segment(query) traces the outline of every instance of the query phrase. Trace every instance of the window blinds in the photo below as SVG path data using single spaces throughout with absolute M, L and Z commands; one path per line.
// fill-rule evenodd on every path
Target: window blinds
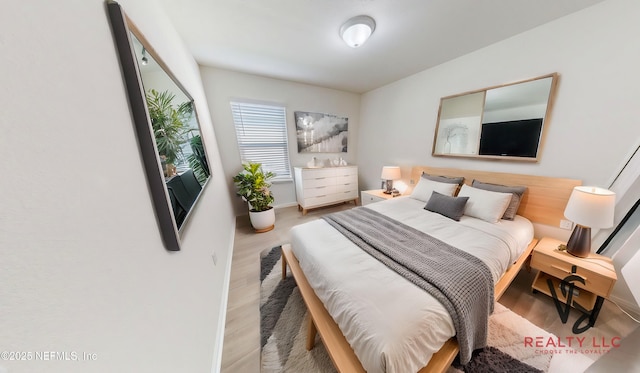
M 231 106 L 237 137 L 241 160 L 247 162 L 261 163 L 264 171 L 270 171 L 276 174 L 275 180 L 292 179 L 288 154 L 286 122 L 286 111 L 284 107 L 232 101 Z

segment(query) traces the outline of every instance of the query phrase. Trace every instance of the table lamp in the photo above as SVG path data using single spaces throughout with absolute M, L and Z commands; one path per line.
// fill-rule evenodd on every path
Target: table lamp
M 401 172 L 400 167 L 396 166 L 384 166 L 381 175 L 381 179 L 386 180 L 386 190 L 383 192 L 386 194 L 391 194 L 393 187 L 393 180 L 401 180 Z
M 613 226 L 614 211 L 615 203 L 615 193 L 603 188 L 588 186 L 578 186 L 573 189 L 563 215 L 576 224 L 567 244 L 567 252 L 578 257 L 587 257 L 591 251 L 591 228 L 608 228 Z

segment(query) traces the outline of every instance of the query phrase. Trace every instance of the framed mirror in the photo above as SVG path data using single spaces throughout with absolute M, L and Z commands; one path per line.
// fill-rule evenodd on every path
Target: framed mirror
M 166 66 L 136 27 L 128 18 L 118 3 L 109 0 L 107 6 L 134 122 L 142 159 L 158 222 L 166 249 L 172 251 L 180 251 L 180 237 L 198 199 L 210 178 L 210 170 L 203 142 L 193 99 Z
M 526 161 L 538 161 L 544 137 L 544 131 L 548 124 L 558 77 L 556 72 L 547 75 L 527 80 L 441 98 L 434 139 L 432 155 L 439 156 Z

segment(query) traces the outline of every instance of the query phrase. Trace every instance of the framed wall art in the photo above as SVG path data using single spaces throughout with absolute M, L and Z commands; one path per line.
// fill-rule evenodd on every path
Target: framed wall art
M 299 153 L 336 153 L 347 152 L 348 144 L 348 118 L 329 114 L 296 111 L 294 112 L 296 127 L 298 150 Z
M 109 0 L 107 7 L 134 123 L 142 159 L 159 227 L 166 249 L 172 251 L 180 250 L 181 236 L 184 232 L 184 228 L 202 192 L 210 179 L 210 170 L 193 99 L 171 72 L 139 30 L 131 21 L 117 2 Z

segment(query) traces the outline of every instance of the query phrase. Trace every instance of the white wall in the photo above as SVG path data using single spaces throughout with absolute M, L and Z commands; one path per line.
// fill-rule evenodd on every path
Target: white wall
M 358 155 L 363 189 L 379 187 L 379 171 L 383 165 L 400 165 L 403 169 L 403 177 L 408 183 L 410 166 L 421 164 L 436 166 L 531 174 L 582 179 L 584 184 L 606 186 L 640 140 L 640 69 L 640 48 L 634 47 L 640 31 L 640 2 L 633 0 L 609 0 L 441 65 L 414 75 L 363 95 Z M 560 77 L 554 106 L 548 125 L 539 163 L 525 163 L 444 158 L 431 156 L 433 137 L 441 97 L 539 76 L 557 71 Z M 550 229 L 539 230 L 538 234 L 553 234 L 565 239 L 569 232 Z
M 227 189 L 234 195 L 236 188 L 231 179 L 241 170 L 241 163 L 230 106 L 230 99 L 246 99 L 286 106 L 289 154 L 292 168 L 298 166 L 305 166 L 314 156 L 320 160 L 342 157 L 350 164 L 357 163 L 360 104 L 360 95 L 353 93 L 287 81 L 258 76 L 209 67 L 202 67 L 201 71 L 213 122 L 216 132 L 223 141 L 219 141 L 220 150 L 227 181 Z M 332 114 L 348 118 L 348 153 L 298 153 L 294 117 L 294 111 L 305 111 Z M 276 207 L 296 205 L 295 187 L 293 182 L 273 183 L 272 189 Z M 233 199 L 236 215 L 247 214 L 247 205 L 238 197 Z
M 640 228 L 636 228 L 634 232 L 629 237 L 626 242 L 622 244 L 620 249 L 613 258 L 616 267 L 619 279 L 621 278 L 625 279 L 624 285 L 634 284 L 633 289 L 635 294 L 632 293 L 630 287 L 626 286 L 616 286 L 614 290 L 616 290 L 613 295 L 617 297 L 620 301 L 624 302 L 627 307 L 635 307 L 636 315 L 640 315 L 640 290 L 637 285 L 640 283 L 640 274 L 638 271 L 640 260 L 640 255 L 637 248 L 640 247 Z M 634 254 L 628 256 L 629 252 Z
M 118 60 L 103 0 L 50 2 L 27 0 L 13 3 L 0 12 L 0 103 L 0 131 L 2 207 L 0 213 L 0 351 L 44 351 L 97 353 L 97 361 L 0 361 L 0 372 L 208 372 L 218 364 L 226 300 L 227 279 L 235 225 L 234 216 L 197 66 L 153 0 L 120 0 L 125 9 L 196 101 L 214 175 L 185 231 L 182 251 L 169 253 L 163 247 L 145 177 Z M 218 261 L 215 267 L 211 256 L 215 250 Z
M 358 157 L 361 161 L 361 176 L 369 189 L 379 185 L 379 169 L 386 164 L 402 165 L 407 176 L 409 167 L 416 164 L 513 172 L 582 179 L 587 184 L 604 185 L 640 136 L 638 102 L 640 98 L 640 72 L 637 68 L 640 62 L 640 49 L 631 47 L 640 31 L 640 2 L 632 0 L 610 0 L 503 41 L 452 61 L 414 75 L 363 95 Z M 451 159 L 430 156 L 440 97 L 538 76 L 557 71 L 560 76 L 556 99 L 539 163 L 528 163 Z

